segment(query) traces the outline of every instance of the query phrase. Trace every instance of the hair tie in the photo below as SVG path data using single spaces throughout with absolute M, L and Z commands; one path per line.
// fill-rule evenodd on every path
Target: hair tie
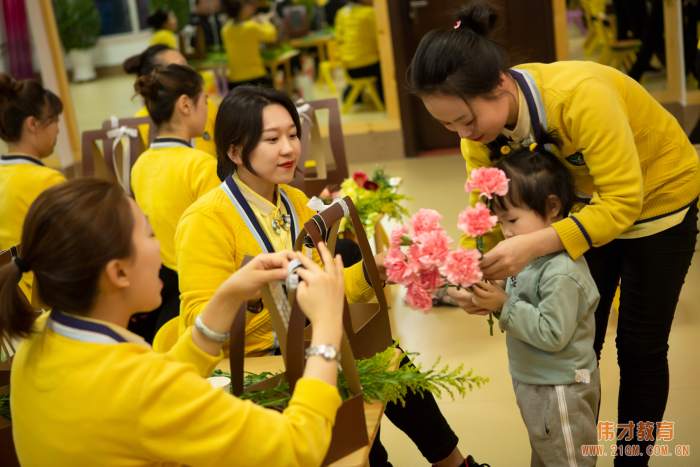
M 461 20 L 459 21 L 457 21 L 456 25 L 454 27 L 455 30 L 459 28 L 461 24 Z
M 500 154 L 506 155 L 510 154 L 511 150 L 510 146 L 506 145 L 502 146 L 500 152 L 502 153 Z
M 16 256 L 14 260 L 20 271 L 23 274 L 28 272 L 31 270 L 26 264 L 21 257 L 17 256 Z
M 529 148 L 531 152 L 534 151 L 537 146 L 537 143 L 532 143 L 529 147 Z

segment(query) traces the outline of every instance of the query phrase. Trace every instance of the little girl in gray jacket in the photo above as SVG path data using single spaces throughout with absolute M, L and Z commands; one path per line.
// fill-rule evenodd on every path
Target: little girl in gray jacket
M 600 377 L 593 345 L 595 330 L 594 314 L 600 297 L 583 255 L 574 261 L 565 250 L 535 259 L 522 272 L 502 283 L 480 283 L 473 287 L 473 304 L 489 310 L 501 311 L 499 326 L 506 334 L 510 371 L 518 405 L 527 429 L 532 449 L 531 466 L 594 466 L 597 460 L 584 446 L 597 444 L 597 420 L 600 397 Z M 547 150 L 545 144 L 559 146 L 560 140 L 553 134 L 548 134 L 538 144 L 512 151 L 494 166 L 504 171 L 510 182 L 509 193 L 504 197 L 494 196 L 491 207 L 499 219 L 505 238 L 526 234 L 545 228 L 567 216 L 576 201 L 574 185 L 569 172 L 556 156 Z M 500 148 L 494 148 L 494 156 L 502 157 Z

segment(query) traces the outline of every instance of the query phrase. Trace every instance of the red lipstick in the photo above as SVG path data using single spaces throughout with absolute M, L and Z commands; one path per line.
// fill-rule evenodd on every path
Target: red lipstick
M 481 135 L 481 136 L 472 140 L 472 141 L 477 142 L 481 141 L 483 139 L 484 135 Z
M 282 164 L 279 165 L 279 167 L 281 167 L 285 169 L 289 169 L 294 167 L 294 163 L 293 161 L 289 161 L 289 162 Z

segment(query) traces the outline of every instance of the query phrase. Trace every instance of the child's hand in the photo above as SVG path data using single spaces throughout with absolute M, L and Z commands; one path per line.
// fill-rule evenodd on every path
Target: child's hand
M 503 289 L 495 285 L 484 282 L 480 282 L 472 287 L 473 293 L 472 301 L 476 306 L 494 311 L 501 311 L 505 303 L 510 297 Z

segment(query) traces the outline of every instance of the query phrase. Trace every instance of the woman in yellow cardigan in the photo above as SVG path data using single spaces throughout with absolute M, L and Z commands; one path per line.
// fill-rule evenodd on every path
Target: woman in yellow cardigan
M 124 62 L 123 67 L 125 72 L 129 74 L 135 74 L 137 77 L 146 76 L 152 73 L 155 69 L 164 67 L 171 64 L 188 65 L 187 61 L 181 53 L 166 45 L 160 44 L 148 47 L 143 53 L 131 57 Z M 194 147 L 209 154 L 216 158 L 216 148 L 213 140 L 214 130 L 214 124 L 217 114 L 218 108 L 213 102 L 209 101 L 207 107 L 207 122 L 203 135 L 194 138 L 192 142 Z M 139 129 L 144 146 L 148 148 L 149 144 L 148 138 L 149 130 L 149 125 L 140 125 Z M 145 106 L 133 116 L 136 117 L 142 117 L 149 116 L 148 108 Z
M 187 330 L 168 354 L 156 354 L 144 340 L 124 329 L 132 313 L 157 307 L 160 302 L 160 246 L 142 210 L 115 185 L 99 179 L 79 179 L 55 186 L 40 195 L 29 211 L 22 236 L 23 255 L 0 269 L 0 335 L 24 337 L 12 364 L 10 401 L 14 442 L 20 463 L 26 467 L 121 466 L 128 465 L 251 466 L 270 465 L 296 467 L 320 466 L 329 446 L 332 428 L 341 399 L 337 389 L 338 362 L 328 354 L 309 357 L 288 408 L 282 413 L 266 409 L 211 387 L 206 380 L 223 356 L 221 346 L 241 304 L 267 282 L 286 278 L 288 261 L 296 257 L 305 264 L 297 295 L 301 308 L 313 325 L 312 346 L 332 346 L 338 350 L 342 334 L 343 272 L 341 259 L 334 260 L 326 248 L 319 248 L 327 268 L 325 272 L 309 259 L 289 251 L 260 256 L 221 283 L 197 322 Z M 42 301 L 54 310 L 39 317 L 19 299 L 16 285 L 22 273 L 33 270 Z
M 179 45 L 175 31 L 177 31 L 178 25 L 178 20 L 174 13 L 170 10 L 161 8 L 157 10 L 147 19 L 148 25 L 154 29 L 154 33 L 149 44 L 151 46 L 159 44 L 163 44 L 173 49 L 179 49 Z
M 34 80 L 17 81 L 7 74 L 0 74 L 0 137 L 8 146 L 8 152 L 0 157 L 0 250 L 6 250 L 19 244 L 21 240 L 23 222 L 31 204 L 45 189 L 67 180 L 60 172 L 45 166 L 42 160 L 50 156 L 54 151 L 59 130 L 58 121 L 63 109 L 63 104 L 59 97 Z M 33 276 L 27 272 L 19 283 L 28 300 L 32 299 Z
M 175 239 L 182 301 L 179 326 L 180 334 L 184 333 L 208 305 L 214 292 L 226 278 L 239 269 L 244 256 L 276 251 L 291 250 L 302 227 L 316 212 L 307 207 L 308 200 L 302 192 L 287 185 L 293 178 L 301 150 L 299 137 L 301 130 L 298 112 L 290 98 L 280 91 L 264 87 L 242 86 L 231 91 L 222 102 L 216 125 L 216 140 L 219 153 L 218 172 L 223 184 L 193 204 L 183 215 L 179 223 Z M 457 447 L 458 439 L 443 416 L 432 395 L 408 394 L 405 407 L 388 403 L 385 414 L 413 440 L 428 461 L 441 467 L 478 466 L 470 456 L 467 463 Z M 278 347 L 269 314 L 263 302 L 257 297 L 250 301 L 246 319 L 245 351 L 248 357 L 275 354 Z M 349 302 L 367 301 L 375 296 L 362 262 L 345 269 L 345 288 Z M 370 452 L 370 464 L 376 467 L 388 466 L 387 453 L 377 438 Z M 321 265 L 319 254 L 305 248 L 305 252 Z M 376 260 L 381 263 L 381 253 Z
M 459 133 L 468 171 L 495 163 L 488 156 L 489 148 L 530 145 L 544 132 L 556 130 L 564 142 L 562 149 L 551 148 L 574 178 L 579 204 L 571 216 L 542 231 L 505 240 L 499 230 L 487 239 L 488 252 L 481 263 L 486 278 L 501 279 L 517 275 L 532 259 L 566 249 L 574 259 L 584 254 L 601 295 L 596 317 L 595 349 L 600 359 L 610 309 L 617 286 L 621 278 L 621 300 L 616 343 L 621 374 L 618 419 L 621 423 L 662 421 L 669 390 L 668 339 L 678 298 L 695 249 L 700 182 L 699 157 L 676 119 L 659 104 L 639 84 L 617 70 L 589 62 L 560 62 L 549 64 L 525 64 L 511 69 L 501 47 L 489 37 L 497 17 L 492 7 L 482 1 L 473 1 L 460 11 L 455 28 L 431 32 L 424 37 L 413 60 L 410 84 L 430 113 L 448 129 Z M 475 304 L 467 291 L 449 292 L 469 314 L 489 313 Z M 652 442 L 618 440 L 618 445 L 639 444 L 644 457 Z M 474 248 L 474 239 L 464 238 L 462 244 Z M 617 457 L 616 465 L 632 461 L 626 457 Z
M 135 317 L 129 329 L 142 336 L 150 343 L 158 329 L 166 322 L 178 316 L 180 306 L 176 255 L 174 242 L 175 232 L 181 216 L 190 205 L 220 184 L 216 171 L 216 161 L 208 154 L 190 146 L 191 139 L 202 135 L 205 129 L 207 118 L 208 97 L 204 90 L 201 76 L 190 67 L 176 64 L 171 64 L 137 80 L 135 88 L 143 97 L 150 115 L 157 128 L 157 136 L 148 150 L 141 154 L 132 168 L 131 177 L 131 187 L 136 201 L 147 216 L 161 245 L 162 266 L 160 276 L 165 285 L 162 291 L 162 306 L 151 314 Z

